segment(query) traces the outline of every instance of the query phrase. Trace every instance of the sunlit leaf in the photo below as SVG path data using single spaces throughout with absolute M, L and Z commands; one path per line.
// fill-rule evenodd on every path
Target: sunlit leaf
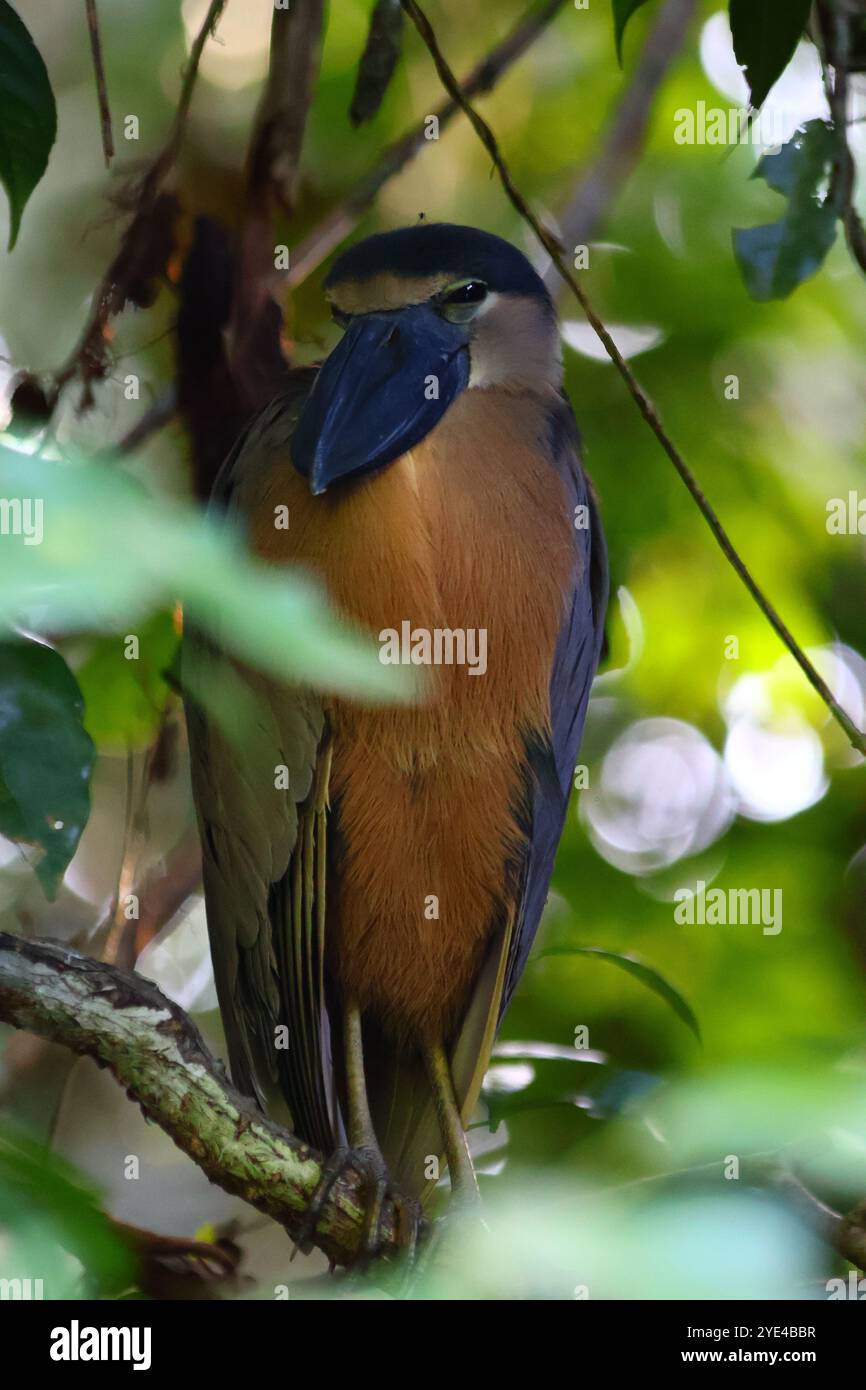
M 56 112 L 54 98 L 45 65 L 26 27 L 7 0 L 0 0 L 0 177 L 9 198 L 10 218 L 9 251 L 15 246 L 23 211 L 32 192 L 44 173 L 56 135 Z
M 572 946 L 550 948 L 540 953 L 535 959 L 543 959 L 554 956 L 585 955 L 609 961 L 628 973 L 645 985 L 665 1001 L 700 1042 L 701 1036 L 699 1023 L 692 1009 L 681 993 L 655 969 L 630 954 L 609 951 L 601 948 L 585 946 Z
M 170 689 L 165 677 L 180 642 L 172 614 L 164 611 L 154 614 L 129 634 L 105 636 L 97 639 L 85 661 L 75 671 L 85 702 L 84 724 L 99 749 L 123 749 L 148 743 L 156 732 Z M 137 655 L 127 655 L 127 636 L 137 638 Z

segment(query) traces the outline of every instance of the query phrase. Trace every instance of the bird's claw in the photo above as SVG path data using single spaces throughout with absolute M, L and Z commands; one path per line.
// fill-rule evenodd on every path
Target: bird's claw
M 388 1168 L 378 1148 L 364 1146 L 354 1148 L 342 1147 L 335 1150 L 323 1165 L 320 1181 L 296 1238 L 294 1254 L 299 1250 L 306 1254 L 311 1250 L 318 1221 L 337 1181 L 350 1170 L 358 1173 L 362 1179 L 361 1191 L 365 1200 L 363 1233 L 353 1268 L 364 1268 L 382 1252 L 383 1212 L 388 1199 L 393 1203 L 398 1223 L 398 1242 L 411 1266 L 414 1261 L 418 1241 L 425 1224 L 420 1203 L 401 1192 L 392 1182 Z

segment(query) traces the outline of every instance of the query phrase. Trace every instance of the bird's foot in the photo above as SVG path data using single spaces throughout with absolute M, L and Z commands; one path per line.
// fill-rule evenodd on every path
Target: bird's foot
M 426 1224 L 420 1203 L 400 1191 L 392 1181 L 388 1168 L 377 1147 L 363 1146 L 354 1148 L 341 1147 L 334 1151 L 323 1166 L 321 1178 L 296 1239 L 295 1252 L 309 1253 L 318 1221 L 337 1181 L 350 1170 L 360 1173 L 365 1204 L 363 1232 L 354 1268 L 363 1268 L 381 1253 L 384 1207 L 389 1200 L 393 1203 L 398 1223 L 398 1241 L 410 1264 L 414 1262 L 418 1242 Z

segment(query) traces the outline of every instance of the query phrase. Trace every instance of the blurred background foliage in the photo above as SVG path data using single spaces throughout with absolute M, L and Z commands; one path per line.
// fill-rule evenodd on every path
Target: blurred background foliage
M 491 1205 L 505 1209 L 485 1258 L 461 1262 L 461 1291 L 599 1297 L 819 1297 L 837 1265 L 773 1199 L 750 1190 L 746 1159 L 787 1146 L 822 1197 L 842 1211 L 866 1195 L 866 772 L 719 552 L 699 514 L 563 290 L 565 375 L 606 524 L 613 582 L 610 661 L 594 692 L 582 755 L 589 785 L 575 792 L 538 948 L 506 1021 L 477 1131 Z M 654 104 L 645 151 L 598 228 L 582 282 L 634 365 L 745 559 L 856 723 L 866 725 L 865 538 L 828 532 L 827 502 L 859 488 L 866 464 L 866 286 L 839 236 L 821 271 L 784 300 L 750 299 L 734 254 L 733 232 L 781 217 L 780 195 L 753 175 L 762 149 L 674 142 L 678 110 L 741 105 L 747 95 L 720 0 L 704 0 Z M 31 628 L 57 640 L 84 693 L 83 728 L 96 745 L 89 823 L 54 903 L 49 905 L 21 848 L 1 841 L 0 927 L 57 936 L 156 978 L 220 1044 L 195 861 L 183 735 L 170 677 L 177 628 L 172 604 L 192 584 L 230 615 L 234 571 L 220 579 L 210 537 L 188 511 L 188 445 L 174 422 L 119 464 L 130 483 L 97 483 L 68 545 L 47 556 L 0 541 L 6 617 L 26 562 L 60 586 Z M 105 175 L 83 9 L 64 0 L 18 0 L 17 7 L 44 57 L 58 105 L 58 139 L 0 279 L 0 385 L 22 370 L 53 371 L 68 357 L 122 228 L 111 191 L 165 140 L 204 0 L 100 0 L 102 32 L 119 159 Z M 172 1234 L 232 1228 L 247 1252 L 251 1291 L 267 1297 L 288 1272 L 285 1237 L 206 1182 L 90 1064 L 6 1031 L 0 1095 L 5 1113 L 86 1172 L 117 1216 Z M 481 104 L 522 191 L 554 223 L 593 160 L 655 16 L 656 2 L 634 7 L 617 67 L 610 0 L 593 0 L 585 10 L 568 5 Z M 355 130 L 348 114 L 369 21 L 370 0 L 333 0 L 307 135 L 297 215 L 277 236 L 293 248 L 354 189 L 388 143 L 435 108 L 443 96 L 430 60 L 412 29 L 379 113 Z M 267 60 L 270 0 L 233 0 L 205 52 L 178 175 L 184 208 L 179 259 L 196 213 L 234 223 L 245 146 Z M 469 124 L 460 118 L 383 188 L 357 235 L 425 218 L 472 223 L 515 240 L 543 271 L 546 261 L 507 201 Z M 114 371 L 80 418 L 71 392 L 46 447 L 91 456 L 117 442 L 172 380 L 176 295 L 168 286 L 150 310 L 125 312 L 115 323 Z M 427 10 L 458 75 L 467 72 L 525 11 L 521 0 L 429 0 Z M 696 885 L 781 891 L 783 929 L 676 923 L 674 893 Z M 804 42 L 766 104 L 790 136 L 827 111 L 816 50 Z M 287 349 L 298 363 L 319 359 L 336 338 L 323 307 L 320 266 L 287 300 Z M 266 648 L 283 612 L 245 569 L 250 622 Z M 19 1267 L 4 1217 L 23 1168 L 0 1161 L 0 1276 Z M 334 681 L 371 671 L 354 645 L 330 647 L 323 631 L 318 656 Z M 565 953 L 577 946 L 632 953 L 659 974 L 655 990 L 600 955 Z M 81 609 L 99 588 L 114 595 L 113 613 L 88 624 Z M 43 1204 L 32 1237 L 70 1244 Z M 3 465 L 19 476 L 30 444 L 7 437 Z M 322 614 L 295 612 L 301 649 Z M 140 890 L 141 919 L 127 922 L 118 901 Z M 123 661 L 123 632 L 141 638 L 141 661 Z M 309 1260 L 298 1293 L 325 1296 Z M 123 140 L 125 115 L 139 116 L 140 142 Z M 141 378 L 141 400 L 124 399 L 127 374 Z M 542 1189 L 527 1217 L 514 1217 L 523 1195 Z M 739 1182 L 722 1175 L 731 1154 L 745 1166 Z M 126 1155 L 140 1156 L 140 1178 L 124 1179 Z M 852 147 L 861 154 L 864 126 L 852 125 Z M 682 1021 L 690 1008 L 703 1042 Z

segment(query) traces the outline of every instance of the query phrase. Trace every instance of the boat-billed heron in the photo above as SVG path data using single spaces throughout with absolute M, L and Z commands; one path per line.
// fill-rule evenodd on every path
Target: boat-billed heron
M 384 1195 L 391 1190 L 403 1215 L 433 1184 L 444 1156 L 453 1193 L 478 1194 L 466 1134 L 500 1021 L 526 964 L 545 901 L 601 644 L 607 594 L 605 547 L 570 405 L 563 393 L 558 326 L 550 296 L 525 256 L 499 237 L 469 227 L 425 223 L 364 239 L 338 258 L 324 283 L 332 314 L 344 335 L 321 367 L 273 400 L 239 440 L 218 477 L 215 502 L 241 520 L 254 552 L 275 566 L 303 567 L 325 584 L 335 608 L 383 642 L 410 642 L 409 659 L 430 663 L 418 701 L 372 705 L 278 684 L 235 663 L 191 634 L 199 682 L 228 669 L 256 700 L 240 743 L 194 699 L 188 701 L 194 791 L 202 836 L 206 902 L 215 974 L 234 1081 L 267 1106 L 281 1093 L 297 1135 L 330 1156 L 320 1198 L 343 1164 L 361 1171 L 369 1191 L 366 1249 L 375 1250 Z

